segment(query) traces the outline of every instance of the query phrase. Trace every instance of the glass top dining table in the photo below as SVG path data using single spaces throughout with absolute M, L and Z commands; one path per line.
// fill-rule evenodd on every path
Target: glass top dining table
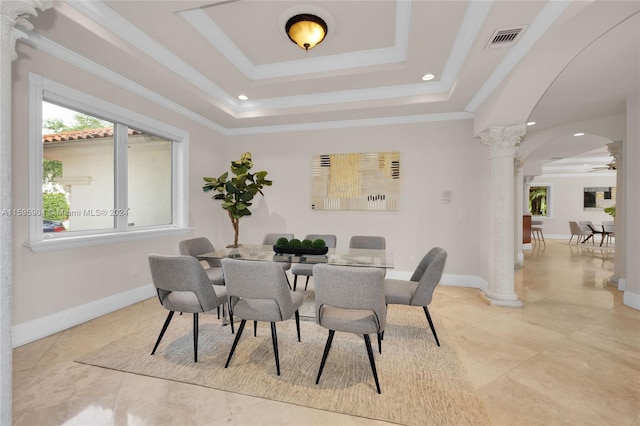
M 282 253 L 275 253 L 272 245 L 263 245 L 243 244 L 236 248 L 227 248 L 219 249 L 213 252 L 201 254 L 197 257 L 202 260 L 229 258 L 258 261 L 271 261 L 291 263 L 316 264 L 321 263 L 343 266 L 354 266 L 388 268 L 394 268 L 393 256 L 390 250 L 368 249 L 340 248 L 329 248 L 327 253 L 323 255 L 297 255 Z

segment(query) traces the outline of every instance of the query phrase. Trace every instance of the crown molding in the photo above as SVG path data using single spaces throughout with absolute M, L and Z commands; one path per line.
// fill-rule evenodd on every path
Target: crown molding
M 445 121 L 464 120 L 473 120 L 474 114 L 465 111 L 459 112 L 415 115 L 408 116 L 382 117 L 365 119 L 349 120 L 308 123 L 285 125 L 279 125 L 228 129 L 226 134 L 231 136 L 294 132 L 303 131 L 324 130 L 363 127 L 383 126 L 421 123 Z
M 28 37 L 22 41 L 28 44 L 91 74 L 161 106 L 165 108 L 219 132 L 224 133 L 226 129 L 218 124 L 159 94 L 101 65 L 94 62 L 79 54 L 32 31 L 22 29 L 27 33 Z
M 246 77 L 251 80 L 258 80 L 343 70 L 367 66 L 391 64 L 405 61 L 407 57 L 412 1 L 404 1 L 396 0 L 394 46 L 389 48 L 383 48 L 310 58 L 299 60 L 256 65 L 244 54 L 212 19 L 201 9 L 193 9 L 178 13 L 181 17 L 199 33 L 217 50 L 221 53 Z
M 440 80 L 416 84 L 390 86 L 382 88 L 343 91 L 327 93 L 313 93 L 309 95 L 269 98 L 247 103 L 240 102 L 116 12 L 101 1 L 68 0 L 68 4 L 85 16 L 126 41 L 178 75 L 213 98 L 221 109 L 235 118 L 240 118 L 237 113 L 261 115 L 264 110 L 278 110 L 311 106 L 347 103 L 362 100 L 372 101 L 428 94 L 448 95 L 492 5 L 492 1 L 475 1 L 469 2 L 464 19 Z M 369 60 L 373 64 L 402 61 L 406 56 L 410 26 L 411 1 L 398 1 L 396 8 L 396 30 L 394 47 L 339 55 L 255 66 L 248 59 L 204 12 L 198 9 L 182 12 L 181 16 L 190 18 L 206 34 L 205 38 L 223 53 L 242 72 L 250 78 L 270 78 L 266 76 L 292 76 L 312 69 L 316 72 L 333 67 L 363 67 Z
M 219 124 L 190 110 L 183 106 L 91 60 L 32 31 L 21 29 L 29 36 L 22 41 L 76 67 L 150 101 L 158 105 L 226 136 L 300 131 L 344 128 L 383 125 L 473 119 L 473 114 L 466 112 L 460 112 L 392 117 L 385 117 L 357 120 L 332 121 L 317 123 L 230 128 L 226 128 Z

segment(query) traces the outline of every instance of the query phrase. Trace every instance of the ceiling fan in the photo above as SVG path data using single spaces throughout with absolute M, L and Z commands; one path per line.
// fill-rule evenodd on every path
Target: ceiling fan
M 617 170 L 615 159 L 612 160 L 612 161 L 602 166 L 598 166 L 591 168 L 593 169 L 589 172 L 606 171 L 613 171 Z

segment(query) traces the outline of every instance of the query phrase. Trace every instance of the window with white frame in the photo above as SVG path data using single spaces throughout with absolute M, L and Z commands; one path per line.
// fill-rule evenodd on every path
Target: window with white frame
M 186 231 L 186 164 L 188 140 L 187 133 L 145 116 L 93 97 L 33 74 L 30 77 L 32 130 L 31 134 L 30 167 L 30 240 L 27 246 L 36 251 L 63 246 L 90 245 L 105 242 L 147 237 L 168 232 Z
M 551 217 L 551 185 L 547 184 L 531 184 L 529 187 L 529 210 L 532 216 Z

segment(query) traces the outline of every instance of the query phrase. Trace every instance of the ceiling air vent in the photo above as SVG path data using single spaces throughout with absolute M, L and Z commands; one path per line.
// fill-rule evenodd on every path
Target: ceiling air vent
M 519 27 L 513 27 L 502 29 L 496 30 L 491 37 L 489 41 L 485 47 L 485 49 L 492 49 L 509 47 L 513 46 L 519 37 L 526 27 L 521 26 Z

